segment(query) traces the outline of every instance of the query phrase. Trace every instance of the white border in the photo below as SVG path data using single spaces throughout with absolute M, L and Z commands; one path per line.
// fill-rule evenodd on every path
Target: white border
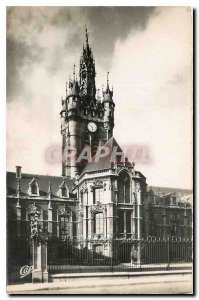
M 2 242 L 0 247 L 1 267 L 0 277 L 1 299 L 7 298 L 6 289 L 6 218 L 6 201 L 5 197 L 6 193 L 6 183 L 5 179 L 6 169 L 6 24 L 6 6 L 190 6 L 197 10 L 199 1 L 197 0 L 185 0 L 181 1 L 177 0 L 152 0 L 154 1 L 128 0 L 119 1 L 113 0 L 101 0 L 89 1 L 77 0 L 69 1 L 60 0 L 54 1 L 50 0 L 46 1 L 37 1 L 39 0 L 31 1 L 24 0 L 18 1 L 6 1 L 2 4 L 3 0 L 1 1 L 0 8 L 0 50 L 0 99 L 0 134 L 1 138 L 0 157 L 0 173 L 1 211 L 1 222 L 0 233 Z M 197 20 L 195 19 L 196 26 L 195 31 L 196 31 L 195 44 L 195 50 L 197 49 L 196 45 L 198 40 Z M 198 115 L 198 107 L 195 99 L 195 116 Z M 198 68 L 198 62 L 196 61 L 195 72 Z M 196 77 L 196 85 L 195 90 L 198 85 L 198 80 Z M 198 128 L 198 119 L 196 120 L 196 128 Z M 13 131 L 14 129 L 14 120 L 10 120 L 13 124 Z M 198 133 L 196 129 L 196 135 L 198 141 Z M 196 219 L 195 221 L 195 228 L 197 228 Z M 196 277 L 196 287 L 198 282 Z M 195 92 L 195 97 L 197 97 L 196 90 Z M 198 170 L 198 162 L 196 162 Z M 195 183 L 197 186 L 198 180 Z M 196 196 L 195 194 L 195 200 L 197 201 Z M 197 144 L 196 146 L 195 153 L 197 148 Z M 66 296 L 70 298 L 70 295 Z M 195 53 L 195 58 L 197 54 Z M 103 297 L 107 297 L 102 295 Z

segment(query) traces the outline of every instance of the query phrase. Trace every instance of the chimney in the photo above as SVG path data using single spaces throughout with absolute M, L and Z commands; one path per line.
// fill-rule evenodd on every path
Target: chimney
M 17 179 L 21 179 L 21 171 L 22 167 L 20 166 L 16 166 L 16 177 Z

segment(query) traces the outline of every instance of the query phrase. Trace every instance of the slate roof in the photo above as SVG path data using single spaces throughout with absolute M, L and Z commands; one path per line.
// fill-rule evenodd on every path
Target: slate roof
M 63 177 L 56 176 L 42 175 L 36 175 L 34 174 L 35 179 L 38 184 L 40 193 L 40 196 L 48 196 L 49 180 L 51 183 L 52 197 L 58 197 L 58 193 L 59 187 L 62 183 L 63 181 Z M 7 176 L 6 180 L 7 184 L 7 195 L 16 195 L 16 174 L 13 172 L 7 172 Z M 28 195 L 28 192 L 29 184 L 33 178 L 33 174 L 22 173 L 21 184 L 21 194 L 24 195 Z M 74 184 L 74 180 L 70 178 L 65 178 L 65 181 L 69 190 L 69 197 L 71 198 L 75 198 L 75 196 L 72 192 L 72 188 Z
M 80 176 L 88 172 L 90 172 L 102 170 L 109 169 L 112 167 L 111 162 L 111 157 L 113 149 L 116 145 L 117 149 L 117 152 L 120 152 L 124 153 L 121 148 L 118 144 L 114 137 L 111 137 L 110 139 L 104 146 L 108 147 L 110 151 L 109 150 L 109 155 L 108 155 L 104 157 L 100 157 L 100 159 L 96 162 L 94 161 L 96 156 L 93 157 L 92 162 L 88 162 L 84 169 L 83 170 Z M 121 155 L 116 155 L 116 163 L 121 163 Z M 125 158 L 127 166 L 133 167 L 132 166 L 130 162 L 129 162 L 127 158 Z
M 187 196 L 193 193 L 194 192 L 190 189 L 184 189 L 176 188 L 164 187 L 152 186 L 148 186 L 148 192 L 151 188 L 153 192 L 157 195 L 158 195 L 158 192 L 160 196 L 163 196 L 163 194 L 168 194 L 173 193 L 175 192 L 178 197 L 179 193 L 181 197 L 183 196 Z

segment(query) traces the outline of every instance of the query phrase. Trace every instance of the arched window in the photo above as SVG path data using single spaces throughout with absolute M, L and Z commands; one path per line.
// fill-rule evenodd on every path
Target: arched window
M 123 203 L 130 203 L 130 178 L 127 172 L 123 171 L 119 174 L 118 183 L 118 202 Z

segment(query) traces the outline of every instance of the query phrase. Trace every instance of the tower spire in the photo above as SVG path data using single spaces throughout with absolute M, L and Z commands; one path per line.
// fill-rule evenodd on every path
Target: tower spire
M 88 44 L 88 31 L 86 25 L 85 26 L 85 33 L 86 31 L 85 35 L 86 39 L 86 44 Z
M 88 31 L 86 25 L 85 26 L 85 36 L 86 42 L 85 49 L 83 46 L 83 51 L 80 60 L 79 78 L 80 80 L 80 95 L 84 97 L 84 98 L 87 97 L 88 101 L 95 101 L 96 90 L 95 81 L 96 72 L 95 71 L 95 62 L 94 60 L 92 51 L 88 41 Z
M 76 68 L 75 63 L 73 67 L 73 72 L 74 80 L 75 82 L 75 66 Z
M 109 90 L 109 70 L 107 73 L 107 90 Z

